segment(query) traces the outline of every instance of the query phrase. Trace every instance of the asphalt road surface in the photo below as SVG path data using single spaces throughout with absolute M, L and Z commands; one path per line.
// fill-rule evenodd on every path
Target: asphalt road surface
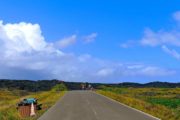
M 157 118 L 155 118 L 149 115 L 143 113 L 139 111 L 133 109 L 107 98 L 103 96 L 90 91 L 71 91 L 67 93 L 66 93 L 64 97 L 61 99 L 51 108 L 44 114 L 38 119 L 41 120 L 157 120 Z

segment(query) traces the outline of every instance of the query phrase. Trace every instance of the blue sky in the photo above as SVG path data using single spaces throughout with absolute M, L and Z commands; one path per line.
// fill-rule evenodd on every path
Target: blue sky
M 122 82 L 126 81 L 131 82 L 141 82 L 160 81 L 179 82 L 180 54 L 180 9 L 180 0 L 173 0 L 173 2 L 169 0 L 162 0 L 154 1 L 150 0 L 146 1 L 138 0 L 134 1 L 128 0 L 119 2 L 114 0 L 109 1 L 85 0 L 87 1 L 80 0 L 76 1 L 64 0 L 45 1 L 37 0 L 7 0 L 5 1 L 1 1 L 0 8 L 0 27 L 1 35 L 0 33 L 1 58 L 0 63 L 2 67 L 0 76 L 2 78 L 25 79 L 60 79 L 68 81 L 108 82 Z

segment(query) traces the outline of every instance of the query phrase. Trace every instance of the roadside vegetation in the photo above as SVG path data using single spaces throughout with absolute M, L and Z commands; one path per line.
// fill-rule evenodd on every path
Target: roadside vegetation
M 65 89 L 66 90 L 68 89 L 62 84 L 57 84 L 56 86 L 52 88 L 53 89 L 48 91 L 34 92 L 30 92 L 19 90 L 13 90 L 1 89 L 0 92 L 0 120 L 35 120 L 38 118 L 53 105 L 55 104 L 57 100 L 61 98 L 65 93 Z M 20 101 L 25 98 L 33 98 L 31 97 L 38 99 L 38 103 L 42 104 L 42 110 L 37 111 L 37 112 L 36 116 L 27 118 L 23 118 L 19 115 L 16 104 Z
M 131 88 L 124 88 L 112 87 L 100 86 L 101 90 L 98 90 L 97 93 L 99 93 L 120 102 L 132 107 L 140 110 L 150 114 L 159 118 L 163 120 L 180 120 L 180 88 L 135 88 L 129 87 Z
M 0 80 L 0 120 L 20 120 L 18 119 L 27 120 L 34 120 L 44 113 L 49 108 L 62 96 L 63 96 L 66 90 L 80 90 L 82 84 L 87 84 L 89 83 L 75 82 L 66 82 L 58 80 L 40 80 L 36 81 L 26 80 Z M 90 83 L 94 89 L 98 89 L 98 93 L 102 94 L 127 105 L 145 112 L 162 119 L 163 120 L 180 120 L 180 83 L 155 82 L 142 84 L 138 83 L 130 83 L 108 84 L 94 83 Z M 33 97 L 38 99 L 38 103 L 42 104 L 42 110 L 38 111 L 37 115 L 32 118 L 21 118 L 16 108 L 16 104 L 24 98 L 28 98 Z

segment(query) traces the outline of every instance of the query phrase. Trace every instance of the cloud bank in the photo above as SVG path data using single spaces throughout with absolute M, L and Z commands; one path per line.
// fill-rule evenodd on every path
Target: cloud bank
M 104 60 L 93 57 L 91 55 L 87 54 L 80 55 L 78 56 L 72 53 L 66 53 L 61 50 L 63 48 L 76 43 L 77 37 L 76 35 L 61 39 L 62 40 L 53 43 L 47 42 L 43 35 L 41 30 L 40 25 L 25 22 L 4 24 L 3 21 L 0 21 L 0 67 L 0 78 L 23 79 L 59 79 L 69 81 L 77 81 L 100 82 L 118 82 L 127 81 L 129 77 L 138 78 L 147 78 L 164 77 L 171 76 L 178 73 L 174 70 L 162 68 L 155 66 L 142 64 L 132 63 L 124 63 L 109 61 Z M 98 34 L 93 34 L 86 37 L 86 41 L 92 41 Z M 164 47 L 163 49 L 168 52 L 172 53 Z

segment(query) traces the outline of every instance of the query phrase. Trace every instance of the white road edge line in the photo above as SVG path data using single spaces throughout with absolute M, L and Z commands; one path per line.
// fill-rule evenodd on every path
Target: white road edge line
M 162 120 L 161 119 L 156 117 L 144 112 L 129 106 L 123 103 L 117 101 L 104 95 L 96 93 L 97 92 L 92 92 L 94 93 L 101 96 L 106 98 L 112 101 L 124 106 L 134 110 L 148 116 L 158 120 Z

